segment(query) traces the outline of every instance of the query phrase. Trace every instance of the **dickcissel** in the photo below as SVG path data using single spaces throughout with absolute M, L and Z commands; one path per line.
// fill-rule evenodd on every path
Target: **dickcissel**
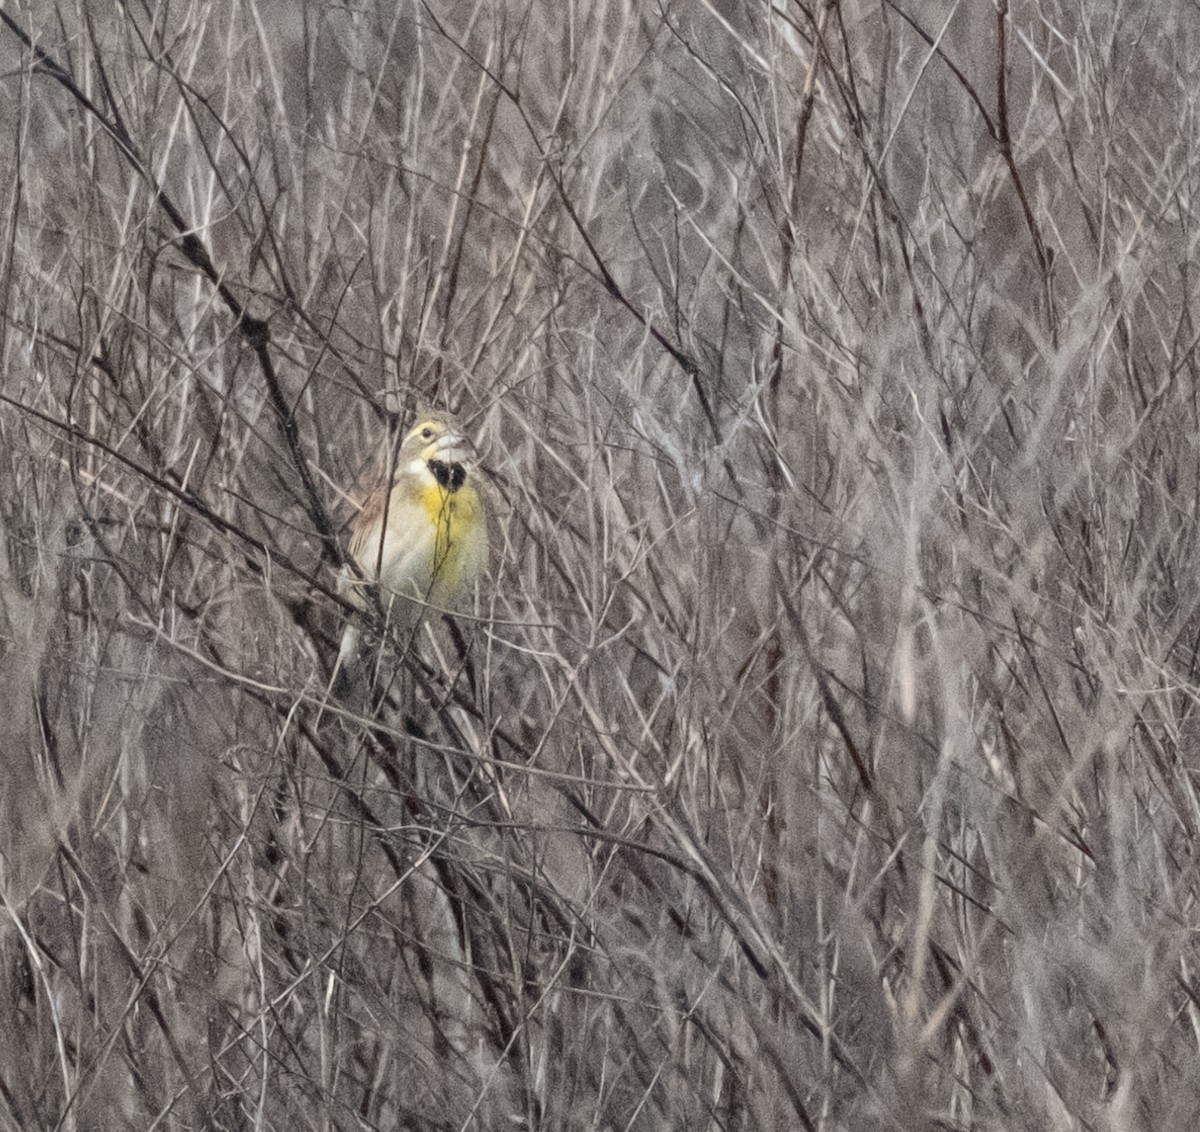
M 366 500 L 351 526 L 349 552 L 358 570 L 346 565 L 339 576 L 338 591 L 361 610 L 369 605 L 368 588 L 377 585 L 390 621 L 404 631 L 415 631 L 425 613 L 449 610 L 463 594 L 470 591 L 485 568 L 488 552 L 487 516 L 479 484 L 477 453 L 452 415 L 428 410 L 420 412 L 398 449 L 391 485 L 383 485 Z M 340 674 L 358 650 L 359 628 L 351 621 L 344 631 L 335 672 Z

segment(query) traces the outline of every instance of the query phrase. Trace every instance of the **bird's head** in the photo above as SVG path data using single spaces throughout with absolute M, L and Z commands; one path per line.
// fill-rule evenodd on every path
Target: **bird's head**
M 421 412 L 403 439 L 396 464 L 397 473 L 417 471 L 433 462 L 448 466 L 462 465 L 468 468 L 474 463 L 476 455 L 474 447 L 451 416 L 437 412 Z

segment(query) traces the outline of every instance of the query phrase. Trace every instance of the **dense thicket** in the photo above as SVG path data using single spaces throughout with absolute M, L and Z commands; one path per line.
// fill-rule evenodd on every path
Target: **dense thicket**
M 1200 1097 L 1196 536 L 1200 504 L 1194 251 L 1200 226 L 1200 15 L 1182 5 L 824 0 L 760 3 L 594 0 L 327 5 L 311 0 L 198 0 L 105 6 L 24 1 L 0 8 L 0 1018 L 0 1125 L 16 1129 L 1192 1129 Z M 376 641 L 374 699 L 340 704 L 326 694 L 343 616 L 334 581 L 354 503 L 377 482 L 389 432 L 420 400 L 455 409 L 486 451 L 495 551 L 475 616 Z

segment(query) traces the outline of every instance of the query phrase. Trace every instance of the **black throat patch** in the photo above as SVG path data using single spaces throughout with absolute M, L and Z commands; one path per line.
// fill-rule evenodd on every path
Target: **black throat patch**
M 465 467 L 458 463 L 448 463 L 438 460 L 429 460 L 428 468 L 438 484 L 448 492 L 453 493 L 460 489 L 465 481 L 467 473 Z

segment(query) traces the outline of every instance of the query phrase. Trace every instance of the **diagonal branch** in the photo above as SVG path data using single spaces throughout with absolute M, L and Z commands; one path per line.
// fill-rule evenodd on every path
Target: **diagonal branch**
M 108 114 L 80 88 L 70 71 L 34 42 L 28 33 L 0 7 L 0 21 L 34 57 L 34 72 L 53 78 L 102 127 L 130 166 L 151 190 L 154 204 L 162 211 L 180 238 L 180 248 L 185 258 L 208 279 L 233 317 L 235 329 L 243 341 L 254 353 L 266 385 L 270 401 L 293 463 L 303 486 L 308 513 L 322 542 L 322 561 L 340 563 L 343 559 L 334 528 L 301 445 L 296 419 L 281 386 L 270 349 L 270 331 L 267 321 L 251 315 L 226 283 L 214 264 L 206 246 L 182 212 L 151 172 L 119 116 Z
M 673 342 L 644 314 L 631 301 L 614 278 L 571 201 L 561 176 L 554 166 L 551 153 L 540 142 L 538 132 L 517 92 L 488 64 L 471 53 L 466 46 L 455 39 L 439 20 L 429 4 L 423 0 L 423 8 L 438 33 L 458 50 L 482 73 L 487 75 L 517 112 L 536 148 L 572 224 L 590 255 L 607 293 L 626 309 L 683 371 L 690 380 L 715 440 L 720 443 L 721 436 L 714 409 L 701 382 L 700 363 L 679 345 Z

